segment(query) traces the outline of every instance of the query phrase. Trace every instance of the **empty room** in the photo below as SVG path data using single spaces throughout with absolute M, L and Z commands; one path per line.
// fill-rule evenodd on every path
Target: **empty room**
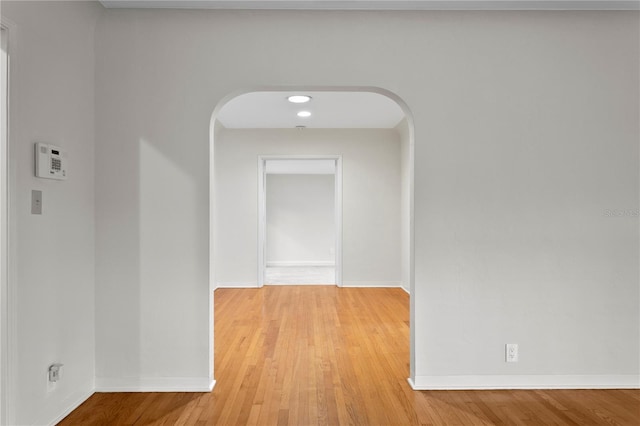
M 0 87 L 0 425 L 237 424 L 358 424 L 373 425 L 604 424 L 637 425 L 640 419 L 640 1 L 541 0 L 469 1 L 190 0 L 0 1 L 1 28 Z M 387 104 L 395 113 L 377 116 Z

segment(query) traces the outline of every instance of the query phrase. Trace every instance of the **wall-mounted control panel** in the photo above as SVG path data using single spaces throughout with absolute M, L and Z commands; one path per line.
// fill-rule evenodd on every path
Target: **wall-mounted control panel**
M 67 163 L 64 152 L 59 147 L 43 143 L 35 143 L 35 173 L 37 177 L 60 180 L 67 180 Z

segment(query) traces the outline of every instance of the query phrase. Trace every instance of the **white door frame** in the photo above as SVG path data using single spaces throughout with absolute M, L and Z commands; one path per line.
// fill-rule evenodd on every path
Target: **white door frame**
M 0 83 L 0 127 L 1 131 L 0 140 L 0 284 L 0 348 L 0 425 L 6 425 L 6 405 L 7 383 L 6 377 L 7 367 L 7 339 L 7 287 L 6 283 L 7 259 L 7 237 L 7 207 L 7 143 L 7 119 L 8 55 L 7 30 L 4 25 L 0 25 L 2 50 L 0 61 L 1 70 L 0 75 L 2 79 Z
M 0 167 L 0 425 L 13 424 L 11 401 L 15 367 L 16 330 L 15 317 L 15 292 L 13 287 L 15 270 L 13 266 L 15 245 L 12 235 L 16 235 L 10 217 L 12 209 L 11 200 L 11 175 L 14 169 L 11 165 L 10 156 L 9 131 L 9 112 L 10 96 L 9 77 L 14 66 L 16 62 L 11 60 L 11 55 L 15 50 L 15 34 L 16 25 L 2 16 L 0 24 L 2 31 L 1 43 L 3 52 L 0 62 L 1 71 L 0 94 Z
M 341 155 L 262 155 L 258 157 L 258 264 L 257 279 L 258 287 L 263 287 L 266 267 L 266 162 L 269 160 L 335 160 L 334 196 L 335 200 L 334 205 L 335 241 L 335 282 L 338 287 L 342 287 L 342 159 Z

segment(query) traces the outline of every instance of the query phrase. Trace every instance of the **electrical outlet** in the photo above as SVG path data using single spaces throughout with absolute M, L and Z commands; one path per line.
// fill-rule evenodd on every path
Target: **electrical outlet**
M 509 363 L 519 362 L 518 361 L 518 344 L 506 344 L 505 347 L 505 361 Z
M 59 381 L 61 377 L 63 364 L 59 363 L 55 363 L 51 365 L 50 365 L 48 370 L 48 374 L 49 374 L 48 378 L 50 382 L 55 382 Z
M 47 371 L 47 392 L 51 392 L 55 390 L 57 386 L 57 382 L 59 382 L 62 377 L 62 372 L 63 364 L 59 363 L 55 363 L 50 365 Z

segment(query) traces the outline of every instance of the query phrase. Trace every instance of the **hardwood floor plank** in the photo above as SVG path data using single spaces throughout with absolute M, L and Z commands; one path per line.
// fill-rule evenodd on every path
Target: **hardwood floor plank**
M 215 292 L 215 366 L 217 385 L 212 393 L 129 393 L 95 394 L 60 423 L 64 425 L 337 425 L 580 425 L 640 425 L 640 390 L 412 391 L 406 380 L 409 374 L 409 297 L 402 289 L 339 288 L 332 286 L 269 286 L 261 289 L 220 289 Z

